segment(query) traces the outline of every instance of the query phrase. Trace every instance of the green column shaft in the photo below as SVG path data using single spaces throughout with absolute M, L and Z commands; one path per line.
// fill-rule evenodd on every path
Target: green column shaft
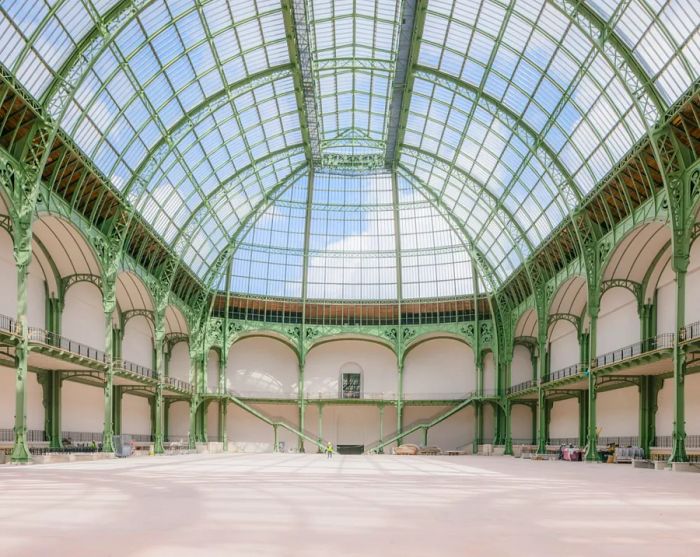
M 124 393 L 122 388 L 119 386 L 113 386 L 112 404 L 113 406 L 112 411 L 113 433 L 116 435 L 122 435 L 122 406 Z
M 27 399 L 26 384 L 27 380 L 29 347 L 28 340 L 27 303 L 28 269 L 31 258 L 31 227 L 27 226 L 26 235 L 15 234 L 15 256 L 17 271 L 17 324 L 21 333 L 21 337 L 15 349 L 16 380 L 15 385 L 15 419 L 14 430 L 15 438 L 11 458 L 12 462 L 25 463 L 31 460 L 27 439 L 27 418 L 26 413 Z M 18 245 L 18 241 L 23 243 Z
M 62 447 L 60 419 L 61 415 L 61 385 L 62 383 L 61 372 L 57 371 L 50 371 L 38 374 L 38 379 L 42 387 L 43 403 L 45 414 L 44 427 L 46 439 L 49 443 L 49 448 L 56 449 Z
M 653 445 L 655 437 L 655 423 L 657 407 L 657 398 L 659 387 L 659 382 L 658 378 L 651 376 L 642 376 L 640 380 L 639 392 L 640 396 L 640 445 L 644 452 L 646 458 L 650 453 L 650 447 Z
M 273 433 L 274 437 L 273 442 L 273 452 L 275 453 L 279 452 L 278 428 L 278 427 L 275 423 L 275 425 L 273 425 Z
M 512 424 L 512 406 L 510 400 L 505 399 L 505 448 L 504 455 L 513 455 L 512 430 L 511 432 Z
M 305 426 L 305 409 L 306 405 L 304 383 L 304 363 L 300 363 L 298 373 L 298 406 L 299 416 L 298 420 L 300 432 L 304 432 Z M 298 453 L 305 453 L 304 440 L 302 436 L 298 436 Z
M 198 398 L 197 394 L 192 394 L 190 401 L 190 413 L 189 426 L 188 445 L 189 449 L 195 449 L 196 445 L 196 434 L 197 420 Z
M 685 443 L 686 434 L 685 425 L 685 387 L 686 353 L 684 347 L 680 346 L 679 331 L 685 326 L 685 301 L 686 269 L 676 269 L 676 294 L 675 298 L 676 308 L 676 335 L 673 352 L 674 409 L 674 419 L 670 462 L 688 462 Z
M 113 439 L 113 405 L 112 400 L 113 394 L 114 352 L 114 338 L 112 320 L 114 311 L 116 307 L 116 271 L 103 277 L 103 283 L 102 287 L 104 318 L 105 350 L 108 361 L 108 367 L 105 378 L 104 397 L 103 452 L 114 452 Z
M 537 454 L 546 454 L 546 448 L 547 438 L 546 429 L 546 408 L 545 393 L 543 387 L 544 378 L 547 373 L 547 365 L 548 357 L 546 349 L 547 337 L 547 329 L 545 321 L 546 317 L 544 312 L 538 312 L 538 391 L 537 414 Z
M 224 399 L 220 401 L 220 439 L 223 444 L 223 448 L 224 452 L 228 451 L 227 419 L 228 401 Z
M 154 414 L 153 419 L 154 441 L 154 450 L 155 454 L 162 454 L 165 452 L 164 443 L 164 439 L 166 435 L 166 418 L 164 418 L 164 408 L 163 387 L 163 383 L 160 377 L 159 378 L 155 389 L 154 400 Z
M 599 459 L 597 449 L 597 418 L 596 414 L 597 406 L 597 390 L 595 373 L 591 366 L 593 360 L 597 354 L 597 311 L 589 312 L 589 338 L 588 361 L 585 363 L 588 371 L 587 410 L 588 423 L 587 428 L 586 449 L 585 460 L 594 462 Z
M 384 431 L 384 405 L 380 403 L 379 408 L 379 440 L 380 444 L 383 443 Z M 384 454 L 384 448 L 380 447 L 378 451 L 379 454 Z
M 588 395 L 587 391 L 581 391 L 578 397 L 579 407 L 579 426 L 578 430 L 579 442 L 579 446 L 582 447 L 586 445 L 588 417 Z
M 319 444 L 323 444 L 324 440 L 323 439 L 323 404 L 318 403 L 318 440 Z M 317 452 L 320 453 L 322 452 L 321 448 L 319 445 Z
M 397 415 L 397 431 L 400 435 L 403 433 L 404 419 L 404 402 L 403 398 L 404 390 L 403 364 L 400 364 L 398 370 L 398 389 L 396 405 Z M 403 443 L 403 439 L 401 436 L 397 441 L 397 445 L 401 445 Z

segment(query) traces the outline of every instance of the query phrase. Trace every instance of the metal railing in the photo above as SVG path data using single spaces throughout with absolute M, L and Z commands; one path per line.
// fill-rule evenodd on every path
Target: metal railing
M 245 398 L 254 399 L 267 399 L 290 400 L 294 400 L 298 399 L 298 393 L 294 392 L 285 392 L 263 391 L 243 391 L 230 389 L 229 393 L 238 398 L 247 399 Z
M 101 443 L 103 439 L 103 432 L 83 432 L 61 431 L 61 438 L 65 445 L 67 440 L 70 444 L 81 443 Z
M 596 368 L 624 361 L 646 353 L 660 349 L 672 348 L 674 343 L 675 337 L 674 333 L 664 333 L 656 336 L 607 353 L 596 357 L 593 362 Z
M 144 366 L 129 361 L 123 360 L 119 360 L 114 363 L 114 367 L 128 372 L 136 374 L 141 376 L 156 379 L 158 374 L 153 370 Z
M 536 445 L 536 441 L 531 438 L 512 438 L 511 441 L 512 445 Z
M 673 437 L 670 435 L 666 435 L 662 436 L 656 436 L 652 446 L 660 448 L 672 448 L 673 444 Z M 687 435 L 685 439 L 685 447 L 693 449 L 700 448 L 700 435 Z
M 164 438 L 164 442 L 171 443 L 189 444 L 189 438 L 186 436 L 169 435 Z
M 77 446 L 61 447 L 60 448 L 56 447 L 52 448 L 48 447 L 30 447 L 29 450 L 32 455 L 40 455 L 74 453 L 94 453 L 102 451 L 101 443 L 94 446 L 90 445 Z
M 177 389 L 191 393 L 195 391 L 191 383 L 173 377 L 167 376 L 163 378 L 165 383 Z
M 534 380 L 527 380 L 529 381 L 522 382 L 518 384 L 511 386 L 506 389 L 506 393 L 508 395 L 520 392 L 537 386 L 537 382 Z
M 568 377 L 574 376 L 583 373 L 584 369 L 583 364 L 574 364 L 569 366 L 547 374 L 543 378 L 543 382 L 546 383 Z
M 27 441 L 31 443 L 32 442 L 45 442 L 46 440 L 45 430 L 36 430 L 29 429 L 27 432 Z M 0 442 L 14 442 L 15 438 L 15 433 L 13 429 L 0 429 Z
M 141 443 L 154 442 L 154 437 L 149 434 L 134 434 L 126 433 L 122 435 L 130 437 L 132 441 Z
M 602 436 L 597 438 L 597 446 L 605 446 L 613 443 L 620 447 L 633 446 L 639 446 L 639 436 Z
M 683 341 L 693 340 L 699 338 L 700 338 L 700 321 L 697 321 L 688 325 L 687 325 L 681 329 L 681 336 L 680 340 Z
M 550 445 L 558 445 L 556 446 L 565 445 L 570 445 L 579 446 L 579 437 L 561 437 L 559 438 L 549 438 L 547 444 Z
M 17 329 L 16 320 L 11 317 L 4 315 L 0 314 L 0 330 L 8 332 L 12 334 L 16 334 L 18 333 Z
M 66 351 L 76 355 L 98 361 L 104 363 L 108 362 L 107 355 L 102 351 L 43 329 L 32 327 L 28 327 L 28 334 L 29 341 L 39 343 Z

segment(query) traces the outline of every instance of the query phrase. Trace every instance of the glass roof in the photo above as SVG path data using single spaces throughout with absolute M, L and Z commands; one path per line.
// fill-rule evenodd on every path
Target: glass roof
M 589 0 L 392 0 L 0 0 L 0 62 L 46 107 L 58 123 L 191 270 L 209 284 L 241 293 L 321 299 L 411 299 L 458 296 L 496 288 L 512 274 L 700 75 L 700 4 L 694 0 Z M 226 285 L 216 261 L 232 251 L 231 284 Z

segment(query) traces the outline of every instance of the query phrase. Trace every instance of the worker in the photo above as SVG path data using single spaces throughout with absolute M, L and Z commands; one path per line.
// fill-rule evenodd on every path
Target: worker
M 332 442 L 328 441 L 325 451 L 326 451 L 327 457 L 328 459 L 332 458 L 333 450 Z

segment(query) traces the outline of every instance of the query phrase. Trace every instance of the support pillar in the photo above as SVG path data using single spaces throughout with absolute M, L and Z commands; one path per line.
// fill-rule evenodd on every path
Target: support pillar
M 674 404 L 674 418 L 670 462 L 688 462 L 685 441 L 686 437 L 685 420 L 685 384 L 686 362 L 686 349 L 680 345 L 679 333 L 685 324 L 685 293 L 687 258 L 681 263 L 674 256 L 674 265 L 676 272 L 676 337 L 674 341 L 673 358 Z
M 274 443 L 273 446 L 273 453 L 275 453 L 279 452 L 278 428 L 277 424 L 273 424 Z
M 578 396 L 579 410 L 579 420 L 578 435 L 579 439 L 578 441 L 579 447 L 584 447 L 586 444 L 588 416 L 588 395 L 587 391 L 581 391 Z
M 196 448 L 196 434 L 197 420 L 198 398 L 196 394 L 191 395 L 190 404 L 189 428 L 188 441 L 188 448 L 192 450 Z
M 196 441 L 200 443 L 206 443 L 208 440 L 208 433 L 207 429 L 208 421 L 208 414 L 209 400 L 203 400 L 198 406 L 196 416 Z
M 318 407 L 318 441 L 319 445 L 318 448 L 317 453 L 322 453 L 321 445 L 325 444 L 324 443 L 323 436 L 323 404 L 319 402 Z
M 114 338 L 112 321 L 114 311 L 116 307 L 116 280 L 118 263 L 113 260 L 116 255 L 109 262 L 109 266 L 103 274 L 102 286 L 105 340 L 105 351 L 108 361 L 108 369 L 105 377 L 104 400 L 103 442 L 102 447 L 103 452 L 114 452 L 113 437 L 114 432 L 113 425 L 113 403 L 112 399 L 114 394 L 113 376 L 114 372 Z
M 228 449 L 227 426 L 226 422 L 227 416 L 227 411 L 228 401 L 225 399 L 220 399 L 218 403 L 218 441 L 223 444 L 223 449 L 226 453 Z
M 304 383 L 304 368 L 305 366 L 303 361 L 299 362 L 298 379 L 298 409 L 299 415 L 298 419 L 299 427 L 299 431 L 303 433 L 305 428 L 305 413 L 306 405 Z M 302 436 L 298 436 L 298 453 L 305 453 L 304 440 Z
M 644 376 L 640 378 L 639 390 L 640 400 L 640 446 L 644 451 L 645 458 L 649 458 L 650 448 L 653 445 L 655 437 L 655 423 L 657 408 L 657 399 L 661 381 L 657 377 L 651 376 Z
M 596 344 L 597 336 L 597 328 L 598 308 L 597 303 L 589 305 L 589 347 L 588 352 L 589 358 L 586 371 L 588 380 L 587 413 L 588 420 L 585 461 L 594 462 L 599 460 L 597 448 L 597 418 L 596 414 L 597 404 L 597 389 L 595 373 L 591 366 L 592 363 L 597 354 Z M 589 289 L 589 299 L 591 294 Z M 596 292 L 596 302 L 598 300 Z
M 62 375 L 60 371 L 51 371 L 38 374 L 38 380 L 42 387 L 43 404 L 45 412 L 44 428 L 46 437 L 51 449 L 58 449 L 62 447 L 60 418 L 61 416 L 61 397 Z
M 163 392 L 165 372 L 165 357 L 164 353 L 165 331 L 165 315 L 168 299 L 168 291 L 166 286 L 161 284 L 156 283 L 152 287 L 155 302 L 154 321 L 154 351 L 155 369 L 157 381 L 154 398 L 154 454 L 162 454 L 165 452 L 164 445 L 163 410 Z
M 380 446 L 383 442 L 384 432 L 384 405 L 380 404 L 378 408 L 379 410 L 379 440 Z M 381 445 L 377 452 L 379 454 L 384 454 L 384 449 Z
M 122 387 L 118 386 L 114 386 L 113 389 L 112 402 L 113 406 L 112 410 L 113 430 L 114 435 L 122 435 L 122 407 L 124 392 Z
M 397 415 L 397 431 L 399 434 L 403 434 L 404 416 L 404 402 L 403 398 L 404 390 L 404 377 L 403 362 L 401 362 L 398 367 L 398 389 L 396 405 Z M 401 445 L 403 442 L 403 437 L 399 437 L 397 440 L 397 445 Z
M 512 430 L 512 405 L 510 400 L 506 399 L 505 402 L 505 446 L 504 455 L 513 455 Z
M 479 401 L 475 401 L 474 405 L 475 407 L 475 436 L 473 446 L 473 453 L 477 454 L 479 445 L 482 444 L 483 434 L 483 402 Z M 478 368 L 477 371 L 478 374 Z
M 13 222 L 14 254 L 17 272 L 17 327 L 21 336 L 19 341 L 15 348 L 15 366 L 16 372 L 15 393 L 16 397 L 14 433 L 15 437 L 11 459 L 12 463 L 28 463 L 31 459 L 27 439 L 27 395 L 26 388 L 27 380 L 29 347 L 28 340 L 27 305 L 28 281 L 28 270 L 32 255 L 31 248 L 32 231 L 31 214 L 25 219 L 18 219 Z
M 428 445 L 428 432 L 429 428 L 426 426 L 422 428 L 423 436 L 423 447 L 427 447 Z
M 154 398 L 154 414 L 153 418 L 154 452 L 156 454 L 162 454 L 165 452 L 164 445 L 164 439 L 167 434 L 167 418 L 164 418 L 164 407 L 163 384 L 159 377 L 159 381 L 156 386 Z

